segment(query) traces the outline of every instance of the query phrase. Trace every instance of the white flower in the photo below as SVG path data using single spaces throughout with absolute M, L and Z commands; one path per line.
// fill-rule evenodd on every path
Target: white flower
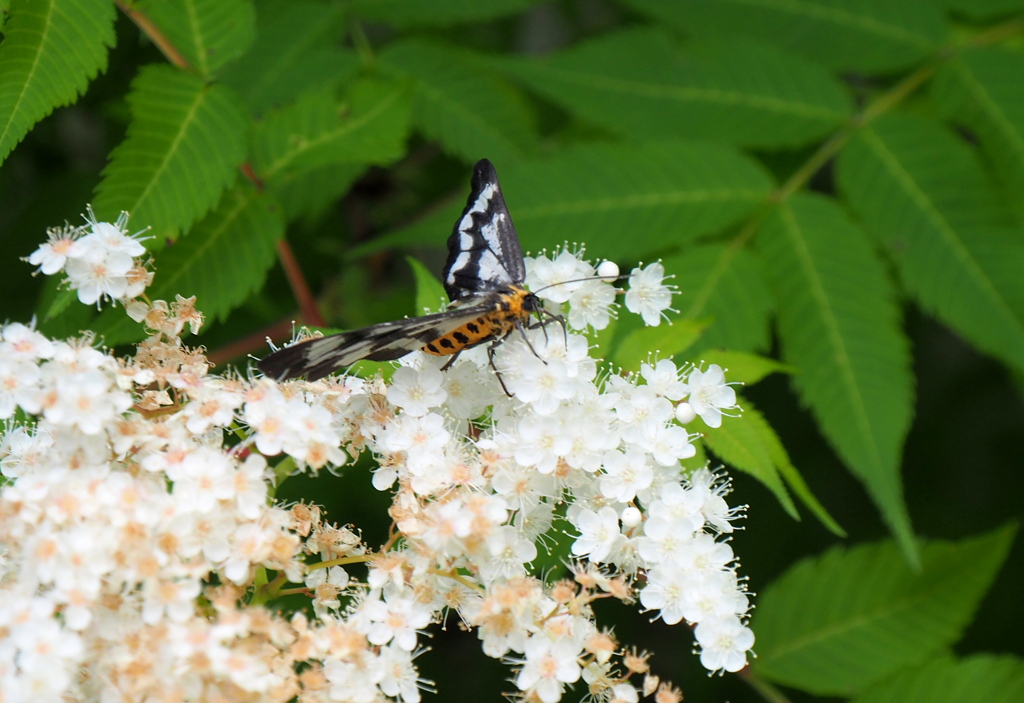
M 684 595 L 682 609 L 685 619 L 692 623 L 699 623 L 712 618 L 724 616 L 743 616 L 750 606 L 747 594 L 741 589 L 736 574 L 731 571 L 720 571 L 707 574 Z
M 545 256 L 540 256 L 533 259 L 527 259 L 527 286 L 543 299 L 560 304 L 567 302 L 572 294 L 576 290 L 595 274 L 593 267 L 581 259 L 582 251 L 575 254 L 564 248 L 553 260 Z
M 32 413 L 38 412 L 41 403 L 39 383 L 41 374 L 37 365 L 30 361 L 19 361 L 7 355 L 1 355 L 0 360 L 0 419 L 5 419 L 11 417 L 19 406 L 27 412 Z
M 568 320 L 569 325 L 575 329 L 584 330 L 588 325 L 597 330 L 601 330 L 606 328 L 611 320 L 617 289 L 609 283 L 596 279 L 592 279 L 585 282 L 571 294 L 569 301 L 570 309 Z
M 483 370 L 475 363 L 461 359 L 443 374 L 444 390 L 448 393 L 444 405 L 455 419 L 471 420 L 480 417 L 491 403 L 492 387 L 495 383 L 494 375 L 489 367 Z
M 611 500 L 623 503 L 631 502 L 638 492 L 650 486 L 653 478 L 653 470 L 648 463 L 646 454 L 636 448 L 631 448 L 624 454 L 620 452 L 612 452 L 607 455 L 604 464 L 604 474 L 600 479 L 600 486 L 602 494 Z
M 664 285 L 663 281 L 665 277 L 664 266 L 659 262 L 655 262 L 642 269 L 634 268 L 630 275 L 629 283 L 630 288 L 625 297 L 626 308 L 631 312 L 641 315 L 648 326 L 659 326 L 665 310 L 670 310 L 671 300 L 673 292 L 671 287 Z
M 165 617 L 174 622 L 183 622 L 193 614 L 195 607 L 195 599 L 199 594 L 201 589 L 199 581 L 192 579 L 172 580 L 150 579 L 145 582 L 143 589 L 143 599 L 142 620 L 147 624 L 153 625 L 159 622 Z
M 403 648 L 392 646 L 381 648 L 380 656 L 377 663 L 383 674 L 378 684 L 381 691 L 384 695 L 394 698 L 398 698 L 404 703 L 419 703 L 421 698 L 419 688 L 420 684 L 413 660 L 416 655 Z
M 573 683 L 579 679 L 582 672 L 578 662 L 581 646 L 570 638 L 553 641 L 541 635 L 535 635 L 527 641 L 524 654 L 526 662 L 516 679 L 516 684 L 520 690 L 533 692 L 544 703 L 554 703 L 560 700 L 566 683 Z
M 659 427 L 665 425 L 673 415 L 674 410 L 670 401 L 658 395 L 651 386 L 635 386 L 624 380 L 613 381 L 615 390 L 619 391 L 619 396 L 615 404 L 616 415 L 623 426 L 623 438 L 629 441 L 635 441 L 645 426 Z
M 743 625 L 737 617 L 723 616 L 701 622 L 695 629 L 695 636 L 701 647 L 701 662 L 704 667 L 713 672 L 722 669 L 729 672 L 738 672 L 746 666 L 746 652 L 750 650 L 754 643 L 754 634 L 749 628 Z
M 431 622 L 431 611 L 415 601 L 413 593 L 403 597 L 392 592 L 386 592 L 382 600 L 365 600 L 360 609 L 359 617 L 368 620 L 366 632 L 367 638 L 372 644 L 383 645 L 393 641 L 396 646 L 408 652 L 414 651 L 417 643 L 417 631 L 426 628 Z
M 575 525 L 580 532 L 580 536 L 576 538 L 572 546 L 572 554 L 579 556 L 587 556 L 593 562 L 601 562 L 607 559 L 611 552 L 623 538 L 619 530 L 619 520 L 618 515 L 614 508 L 605 506 L 597 512 L 585 509 L 579 511 L 574 520 Z
M 28 263 L 38 266 L 40 271 L 45 275 L 52 275 L 63 269 L 69 256 L 73 255 L 77 239 L 82 233 L 82 229 L 66 226 L 59 228 L 50 228 L 47 233 L 48 241 L 44 243 L 27 258 Z
M 683 480 L 679 459 L 693 451 L 688 432 L 673 421 L 684 394 L 706 383 L 715 369 L 691 377 L 688 388 L 671 360 L 646 364 L 627 378 L 593 358 L 589 340 L 547 320 L 513 332 L 494 354 L 514 398 L 502 391 L 483 344 L 441 373 L 445 360 L 414 353 L 387 382 L 383 377 L 284 381 L 216 373 L 200 349 L 184 346 L 179 335 L 201 319 L 191 298 L 133 306 L 152 334 L 131 358 L 116 358 L 88 341 L 56 342 L 19 323 L 0 326 L 0 414 L 14 417 L 1 427 L 0 569 L 0 671 L 5 693 L 25 700 L 195 698 L 205 695 L 286 696 L 369 703 L 385 699 L 416 703 L 427 686 L 414 666 L 424 629 L 449 617 L 476 629 L 487 655 L 519 657 L 515 681 L 523 699 L 553 703 L 580 677 L 602 701 L 636 703 L 640 681 L 622 681 L 624 648 L 598 624 L 588 602 L 610 596 L 629 603 L 636 587 L 642 604 L 667 622 L 713 623 L 699 635 L 705 665 L 727 670 L 742 665 L 752 642 L 742 625 L 751 604 L 729 543 L 716 541 L 743 511 L 726 503 L 729 483 L 705 468 Z M 363 537 L 358 528 L 332 524 L 317 505 L 289 502 L 290 487 L 273 497 L 273 476 L 285 478 L 360 456 L 377 461 L 372 485 L 390 490 L 389 527 L 381 545 Z M 93 298 L 116 293 L 122 271 L 125 296 L 138 293 L 150 275 L 137 260 L 145 251 L 120 221 L 100 224 L 90 213 L 88 226 L 57 235 L 33 257 L 38 267 L 70 270 Z M 588 279 L 594 268 L 577 252 L 559 251 L 539 262 L 546 312 L 585 327 L 605 325 L 614 302 L 612 286 Z M 546 581 L 536 559 L 565 521 L 573 525 L 571 580 Z M 646 313 L 659 293 L 650 267 L 634 275 L 634 298 L 647 284 Z M 106 273 L 75 273 L 75 267 L 100 262 Z M 313 618 L 293 608 L 305 596 Z
M 128 220 L 127 213 L 122 213 L 116 223 L 97 222 L 90 208 L 88 212 L 91 232 L 80 240 L 86 247 L 95 247 L 100 248 L 107 254 L 120 254 L 131 258 L 140 257 L 147 251 L 136 236 L 129 236 L 125 228 Z
M 125 296 L 129 285 L 127 275 L 133 264 L 131 259 L 119 255 L 105 256 L 101 250 L 87 250 L 87 255 L 80 258 L 69 259 L 65 267 L 72 289 L 76 289 L 79 300 L 84 304 L 89 305 L 96 303 L 103 297 L 119 299 Z
M 723 409 L 727 410 L 737 407 L 735 391 L 726 383 L 723 370 L 717 364 L 711 364 L 706 371 L 696 368 L 691 371 L 687 380 L 688 401 L 693 410 L 700 416 L 709 427 L 716 428 L 721 427 Z
M 380 700 L 380 691 L 377 685 L 388 673 L 378 658 L 367 652 L 356 662 L 342 661 L 335 658 L 327 658 L 324 668 L 324 676 L 331 685 L 329 691 L 330 700 L 348 703 L 375 703 Z
M 719 533 L 730 533 L 734 531 L 731 521 L 741 516 L 745 510 L 745 506 L 730 507 L 724 498 L 731 490 L 728 479 L 706 468 L 702 468 L 692 473 L 688 480 L 689 486 L 689 491 L 697 501 L 706 521 Z
M 647 582 L 640 594 L 640 603 L 649 610 L 660 610 L 660 615 L 666 624 L 673 625 L 679 623 L 683 618 L 683 610 L 686 604 L 686 595 L 693 579 L 685 571 L 671 562 L 667 566 L 658 565 L 648 570 L 647 577 Z
M 443 387 L 445 375 L 438 369 L 428 366 L 417 368 L 402 366 L 395 371 L 387 391 L 387 397 L 390 402 L 403 409 L 406 414 L 421 417 L 427 413 L 429 409 L 441 405 L 447 397 L 447 393 Z
M 665 424 L 646 423 L 641 429 L 636 439 L 638 445 L 650 453 L 658 464 L 665 467 L 676 466 L 680 460 L 693 457 L 696 453 L 696 448 L 690 442 L 691 437 L 685 429 L 673 423 Z
M 528 415 L 518 422 L 518 438 L 515 442 L 514 455 L 516 462 L 523 466 L 534 466 L 540 473 L 549 474 L 556 468 L 559 459 L 567 453 L 572 447 L 571 437 L 563 430 L 556 418 L 545 418 L 538 415 Z
M 511 525 L 502 525 L 493 531 L 486 543 L 492 559 L 481 563 L 481 577 L 487 583 L 499 578 L 507 580 L 526 574 L 524 565 L 534 560 L 537 556 L 537 548 L 529 534 Z
M 88 370 L 83 372 L 58 376 L 55 388 L 45 393 L 42 410 L 47 420 L 57 425 L 74 426 L 87 435 L 99 434 L 108 423 L 131 406 L 132 402 L 128 394 L 112 389 L 112 379 L 102 372 Z
M 444 449 L 452 436 L 444 426 L 444 419 L 437 414 L 429 413 L 424 416 L 401 415 L 390 424 L 378 443 L 381 448 L 390 452 L 406 452 L 406 466 L 411 473 L 423 476 L 433 463 L 440 461 L 444 454 Z
M 686 395 L 687 387 L 680 379 L 680 372 L 675 363 L 668 359 L 662 359 L 654 366 L 647 363 L 641 363 L 641 376 L 647 381 L 647 385 L 657 394 L 673 401 L 678 401 Z
M 5 358 L 14 361 L 35 361 L 52 357 L 55 349 L 54 344 L 43 335 L 34 329 L 34 323 L 30 325 L 15 322 L 5 325 L 0 333 L 0 358 Z
M 681 546 L 678 557 L 673 561 L 687 573 L 701 576 L 720 571 L 727 570 L 727 566 L 736 558 L 728 543 L 716 541 L 711 535 L 702 532 L 696 534 L 693 539 Z

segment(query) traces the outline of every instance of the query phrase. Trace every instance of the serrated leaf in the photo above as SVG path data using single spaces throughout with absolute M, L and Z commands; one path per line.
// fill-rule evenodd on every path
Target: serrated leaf
M 761 166 L 727 146 L 670 141 L 631 145 L 593 144 L 560 152 L 548 158 L 526 161 L 506 169 L 498 163 L 503 192 L 525 252 L 539 252 L 568 240 L 584 243 L 593 256 L 605 259 L 625 258 L 630 261 L 671 250 L 688 241 L 728 226 L 752 212 L 770 194 L 773 182 Z M 467 189 L 462 186 L 449 205 L 409 227 L 378 239 L 371 245 L 353 251 L 353 256 L 389 246 L 435 242 L 440 246 L 445 242 L 440 233 L 449 232 L 464 207 Z
M 267 273 L 276 260 L 276 244 L 284 236 L 284 222 L 279 209 L 274 202 L 251 187 L 243 185 L 226 193 L 218 207 L 199 223 L 188 236 L 155 253 L 156 276 L 146 295 L 151 299 L 173 301 L 176 295 L 196 296 L 196 307 L 206 316 L 207 322 L 221 321 L 262 286 Z M 119 309 L 110 309 L 101 315 L 94 327 L 109 345 L 138 340 L 144 336 L 142 326 L 132 321 Z
M 661 358 L 667 358 L 686 351 L 701 335 L 708 322 L 702 320 L 676 319 L 670 324 L 663 324 L 656 327 L 643 327 L 628 333 L 615 347 L 609 358 L 617 366 L 626 371 L 639 371 L 641 363 L 648 361 L 652 353 Z
M 499 77 L 482 66 L 480 58 L 470 52 L 446 45 L 415 38 L 390 44 L 380 55 L 379 60 L 383 68 L 414 79 L 413 123 L 428 137 L 439 142 L 447 151 L 470 162 L 486 157 L 497 163 L 508 164 L 519 160 L 536 146 L 537 136 L 532 116 L 520 95 Z
M 768 424 L 767 420 L 753 405 L 749 399 L 741 398 L 740 405 L 744 416 L 754 427 L 758 440 L 758 445 L 767 452 L 774 469 L 785 482 L 788 488 L 821 523 L 831 532 L 840 537 L 845 537 L 846 533 L 812 492 L 803 477 L 792 462 L 785 448 L 773 428 Z M 727 377 L 732 378 L 731 372 Z M 793 516 L 799 520 L 799 516 Z
M 443 309 L 448 301 L 448 297 L 442 284 L 423 264 L 413 257 L 405 257 L 413 272 L 416 284 L 415 316 L 439 311 Z
M 916 546 L 904 503 L 899 469 L 903 442 L 911 420 L 913 389 L 908 344 L 899 327 L 899 310 L 892 287 L 866 239 L 834 201 L 820 196 L 800 195 L 779 206 L 759 235 L 758 243 L 764 255 L 778 305 L 778 329 L 785 361 L 798 369 L 793 382 L 803 402 L 809 406 L 826 437 L 866 488 L 911 562 L 917 561 Z
M 251 149 L 251 159 L 254 169 L 261 180 L 271 183 L 287 175 L 339 163 L 362 164 L 384 164 L 403 155 L 409 117 L 409 89 L 404 83 L 366 80 L 352 84 L 344 100 L 339 101 L 326 91 L 307 93 L 294 105 L 272 115 L 254 131 Z
M 1007 656 L 978 655 L 961 660 L 946 656 L 926 663 L 919 667 L 901 672 L 853 699 L 850 703 L 929 703 L 936 700 L 945 703 L 1016 703 L 1024 699 L 1024 663 L 1018 658 Z
M 939 3 L 928 0 L 757 0 L 624 0 L 627 4 L 692 36 L 726 36 L 745 35 L 802 55 L 833 69 L 880 72 L 904 68 L 927 57 L 946 39 L 948 32 Z
M 666 270 L 676 275 L 672 282 L 679 287 L 679 293 L 674 298 L 674 306 L 679 308 L 681 315 L 688 318 L 709 317 L 713 321 L 696 346 L 696 351 L 715 348 L 750 351 L 767 350 L 770 344 L 770 317 L 772 310 L 772 300 L 760 261 L 748 250 L 716 244 L 687 248 L 684 253 L 666 260 Z
M 223 86 L 205 84 L 201 78 L 167 66 L 153 65 L 143 68 L 133 82 L 128 101 L 132 115 L 125 140 L 113 150 L 92 204 L 100 221 L 114 221 L 121 211 L 129 211 L 134 226 L 151 228 L 152 239 L 146 244 L 151 248 L 160 244 L 168 237 L 187 229 L 215 205 L 224 189 L 234 181 L 245 154 L 246 119 L 236 96 Z
M 736 381 L 745 385 L 753 385 L 772 373 L 781 373 L 792 374 L 796 369 L 767 357 L 726 349 L 713 349 L 701 354 L 700 359 L 690 358 L 696 363 L 716 364 L 728 372 L 727 377 L 730 382 Z
M 750 625 L 757 636 L 757 657 L 751 667 L 757 675 L 819 695 L 851 696 L 905 667 L 925 662 L 959 638 L 1005 558 L 1016 530 L 1004 528 L 976 538 L 955 542 L 932 542 L 922 547 L 920 571 L 910 569 L 893 543 L 868 544 L 849 549 L 836 548 L 817 559 L 805 560 L 794 567 L 761 594 Z
M 16 0 L 11 6 L 0 49 L 0 163 L 4 160 L 34 124 L 60 106 L 69 104 L 84 92 L 90 80 L 106 67 L 108 49 L 115 44 L 114 24 L 116 7 L 108 0 Z
M 627 137 L 705 139 L 749 146 L 773 147 L 805 143 L 836 129 L 848 118 L 851 104 L 841 88 L 824 69 L 766 46 L 745 42 L 694 43 L 679 51 L 664 33 L 650 29 L 625 29 L 594 39 L 543 59 L 502 59 L 495 64 L 583 120 Z
M 893 114 L 878 120 L 854 138 L 840 156 L 837 180 L 865 224 L 889 245 L 905 286 L 925 308 L 983 350 L 1024 370 L 1024 280 L 1019 273 L 1024 269 L 1024 245 L 1018 232 L 1005 229 L 1006 214 L 999 206 L 996 195 L 969 149 L 939 126 L 917 117 Z
M 419 0 L 353 0 L 351 3 L 352 11 L 358 18 L 389 23 L 398 27 L 421 26 L 434 26 L 439 27 L 493 19 L 520 12 L 540 0 L 433 0 L 426 2 Z
M 742 401 L 743 412 L 740 416 L 723 418 L 722 426 L 702 433 L 705 445 L 729 467 L 741 470 L 753 476 L 772 492 L 783 508 L 794 519 L 799 519 L 799 514 L 778 473 L 769 443 L 781 446 L 774 432 L 760 413 L 753 409 L 748 402 Z
M 205 77 L 210 77 L 218 68 L 242 55 L 252 44 L 255 37 L 255 12 L 250 0 L 140 0 L 133 9 L 149 19 L 196 72 Z
M 221 71 L 220 80 L 237 90 L 252 113 L 262 114 L 272 107 L 286 104 L 307 91 L 331 87 L 354 75 L 360 64 L 355 52 L 341 47 L 343 8 L 342 4 L 317 2 L 313 0 L 275 0 L 258 4 L 256 20 L 257 48 Z
M 934 91 L 936 103 L 942 113 L 967 129 L 979 139 L 986 154 L 1003 182 L 1007 201 L 1024 219 L 1024 205 L 1019 193 L 1024 192 L 1024 85 L 1024 57 L 1019 52 L 998 48 L 987 48 L 962 52 L 953 60 L 945 64 L 936 76 Z

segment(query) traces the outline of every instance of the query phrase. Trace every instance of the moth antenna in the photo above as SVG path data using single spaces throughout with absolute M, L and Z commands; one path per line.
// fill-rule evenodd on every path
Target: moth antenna
M 614 281 L 628 279 L 631 274 L 621 274 L 613 276 L 592 276 L 584 278 L 561 281 L 544 286 L 536 291 L 531 291 L 535 294 L 538 294 L 544 290 L 555 286 L 578 282 L 584 282 L 594 280 L 607 280 Z

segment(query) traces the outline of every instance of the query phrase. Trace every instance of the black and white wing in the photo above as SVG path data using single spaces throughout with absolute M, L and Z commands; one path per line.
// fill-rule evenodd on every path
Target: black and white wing
M 496 172 L 490 161 L 482 159 L 475 165 L 472 180 L 472 189 L 465 209 L 456 224 L 447 244 L 449 254 L 443 273 L 444 285 L 451 301 L 485 291 L 507 288 L 511 284 L 521 285 L 525 277 L 525 266 L 519 241 L 501 192 Z
M 477 304 L 419 317 L 386 322 L 359 329 L 301 342 L 282 348 L 259 361 L 258 366 L 267 377 L 280 381 L 304 375 L 310 380 L 320 379 L 336 370 L 348 367 L 360 360 L 386 361 L 397 359 L 416 350 L 492 310 L 494 305 Z

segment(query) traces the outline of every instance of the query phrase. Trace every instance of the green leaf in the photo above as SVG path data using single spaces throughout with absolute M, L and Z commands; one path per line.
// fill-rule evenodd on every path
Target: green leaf
M 1002 224 L 1007 219 L 972 152 L 944 129 L 918 117 L 893 114 L 878 120 L 855 137 L 841 155 L 838 164 L 838 182 L 865 224 L 886 242 L 899 266 L 902 281 L 920 305 L 983 350 L 1024 371 L 1024 278 L 1024 244 L 1018 231 L 1008 231 Z
M 223 86 L 207 85 L 198 77 L 168 66 L 152 65 L 143 68 L 133 82 L 128 99 L 132 117 L 125 140 L 113 150 L 92 204 L 99 219 L 113 222 L 121 210 L 130 212 L 133 227 L 150 227 L 155 238 L 148 243 L 151 248 L 190 226 L 216 204 L 223 190 L 235 180 L 238 168 L 244 160 L 246 119 L 235 95 Z
M 721 427 L 704 431 L 702 439 L 708 449 L 723 461 L 728 467 L 738 469 L 753 476 L 769 489 L 792 519 L 799 519 L 799 514 L 779 475 L 770 445 L 781 447 L 779 440 L 762 415 L 751 407 L 749 403 L 742 401 L 743 414 L 737 417 L 724 417 Z
M 412 270 L 416 283 L 415 315 L 441 311 L 447 305 L 448 297 L 442 284 L 420 261 L 412 257 L 405 257 Z
M 534 150 L 538 140 L 532 116 L 520 95 L 491 71 L 482 67 L 480 58 L 473 53 L 442 44 L 415 38 L 390 44 L 378 59 L 384 68 L 415 79 L 413 122 L 429 138 L 437 141 L 449 152 L 471 162 L 486 157 L 497 163 L 508 164 L 522 159 L 526 152 Z
M 975 20 L 988 20 L 997 18 L 1004 15 L 1024 11 L 1024 0 L 943 0 L 943 4 L 948 8 L 960 14 Z
M 942 113 L 967 129 L 979 139 L 985 152 L 1003 183 L 1006 195 L 1005 199 L 1024 220 L 1024 204 L 1020 195 L 1024 190 L 1024 85 L 1024 56 L 1017 52 L 999 48 L 989 48 L 965 52 L 946 64 L 936 76 L 934 95 L 936 103 Z
M 961 660 L 945 657 L 930 661 L 915 669 L 902 671 L 855 698 L 851 703 L 929 703 L 936 700 L 945 703 L 1016 703 L 1024 699 L 1024 663 L 1018 658 L 1007 656 L 977 655 Z
M 639 371 L 641 363 L 648 362 L 652 353 L 661 358 L 667 358 L 683 352 L 691 346 L 701 335 L 706 321 L 688 320 L 675 320 L 670 324 L 663 324 L 656 327 L 642 327 L 627 334 L 615 347 L 609 358 L 617 366 L 626 371 Z
M 516 13 L 538 2 L 538 0 L 432 0 L 428 3 L 421 0 L 353 0 L 350 4 L 354 15 L 362 19 L 384 22 L 400 27 L 419 26 L 449 26 L 461 23 L 493 19 Z
M 251 112 L 263 115 L 270 107 L 287 104 L 306 91 L 331 87 L 354 75 L 359 63 L 356 53 L 341 47 L 343 5 L 305 0 L 275 0 L 261 3 L 257 6 L 256 28 L 257 38 L 256 47 L 221 72 L 221 80 L 238 91 Z
M 767 357 L 726 349 L 712 349 L 701 355 L 700 359 L 695 359 L 691 356 L 691 361 L 709 364 L 716 364 L 728 372 L 727 377 L 730 382 L 735 381 L 747 385 L 753 385 L 772 373 L 783 373 L 790 374 L 795 371 L 792 367 Z
M 115 6 L 108 0 L 16 0 L 12 3 L 0 50 L 0 163 L 4 160 L 34 124 L 49 114 L 57 107 L 69 104 L 84 92 L 90 80 L 106 68 L 108 48 L 114 45 Z
M 754 422 L 763 422 L 765 426 L 761 433 L 762 442 L 766 445 L 776 469 L 785 481 L 790 490 L 804 505 L 829 531 L 840 537 L 846 537 L 846 532 L 833 518 L 812 492 L 802 476 L 793 464 L 781 441 L 763 416 L 758 415 L 754 417 Z M 744 414 L 749 410 L 756 412 L 749 400 L 744 399 L 742 403 Z
M 694 44 L 679 52 L 666 35 L 654 29 L 624 29 L 583 43 L 545 59 L 503 59 L 495 63 L 582 120 L 632 139 L 678 137 L 713 140 L 750 146 L 773 147 L 805 143 L 835 130 L 849 117 L 850 103 L 842 89 L 824 69 L 766 46 L 740 41 Z
M 326 91 L 307 93 L 294 105 L 270 116 L 253 132 L 251 158 L 254 169 L 261 180 L 271 183 L 289 174 L 315 169 L 330 164 L 385 164 L 403 155 L 409 119 L 409 90 L 405 83 L 365 80 L 352 85 L 344 100 L 339 101 Z
M 267 273 L 276 261 L 276 244 L 284 236 L 284 222 L 277 204 L 252 187 L 244 184 L 227 192 L 215 210 L 195 226 L 189 236 L 167 246 L 165 250 L 155 253 L 156 276 L 147 294 L 150 299 L 172 301 L 177 294 L 185 297 L 196 296 L 196 306 L 206 317 L 207 321 L 222 321 L 236 308 L 262 287 Z M 145 335 L 142 326 L 130 320 L 120 308 L 104 311 L 94 328 L 103 335 L 106 343 L 112 345 L 140 339 Z
M 673 249 L 700 236 L 717 231 L 745 217 L 766 199 L 774 184 L 758 163 L 725 146 L 671 141 L 632 145 L 594 144 L 566 150 L 545 159 L 529 160 L 505 169 L 499 166 L 503 192 L 525 251 L 539 252 L 568 240 L 583 242 L 594 257 L 637 259 Z M 389 246 L 435 242 L 440 248 L 445 240 L 438 233 L 450 231 L 465 205 L 469 176 L 448 205 L 410 227 L 381 238 L 371 246 L 353 251 L 353 256 Z
M 627 4 L 695 37 L 744 35 L 802 55 L 833 69 L 872 72 L 890 71 L 907 67 L 927 57 L 946 39 L 948 33 L 939 3 L 931 0 L 740 0 L 626 0 Z
M 903 498 L 899 470 L 902 447 L 911 419 L 913 388 L 908 345 L 899 328 L 899 310 L 892 287 L 866 239 L 834 201 L 820 196 L 800 195 L 781 205 L 766 223 L 758 239 L 779 305 L 778 326 L 785 361 L 798 369 L 793 381 L 801 398 L 808 405 L 829 441 L 865 486 L 911 562 L 916 562 L 916 547 Z
M 285 218 L 289 222 L 298 219 L 315 222 L 325 215 L 332 204 L 345 194 L 367 169 L 367 164 L 340 163 L 326 165 L 312 169 L 282 174 L 266 185 L 267 189 L 281 205 Z
M 255 37 L 255 13 L 250 0 L 143 0 L 135 5 L 136 11 L 148 17 L 158 29 L 196 72 L 205 77 L 210 77 L 218 68 L 242 55 L 252 44 Z
M 1004 528 L 983 536 L 958 542 L 932 542 L 922 547 L 920 571 L 910 569 L 892 542 L 833 549 L 820 558 L 805 560 L 795 566 L 761 594 L 750 625 L 757 636 L 757 657 L 751 667 L 757 675 L 819 695 L 851 696 L 901 669 L 930 660 L 937 653 L 958 640 L 1007 555 L 1015 530 Z
M 673 273 L 675 277 L 672 282 L 679 287 L 679 293 L 674 299 L 674 304 L 685 318 L 711 317 L 712 323 L 699 341 L 695 352 L 713 348 L 725 348 L 733 350 L 767 350 L 770 345 L 770 320 L 773 304 L 761 263 L 750 251 L 736 247 L 715 244 L 687 248 L 683 254 L 665 260 L 666 271 Z

